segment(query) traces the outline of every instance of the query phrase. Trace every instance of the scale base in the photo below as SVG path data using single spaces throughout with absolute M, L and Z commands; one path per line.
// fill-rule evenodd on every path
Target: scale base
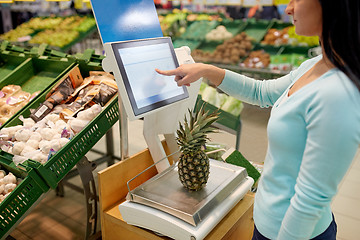
M 137 203 L 126 201 L 119 205 L 120 212 L 124 220 L 129 224 L 148 229 L 174 239 L 203 240 L 211 231 L 225 216 L 245 195 L 251 188 L 254 182 L 254 180 L 250 177 L 246 177 L 236 189 L 222 202 L 211 211 L 206 218 L 201 221 L 196 227 L 178 218 L 157 209 Z

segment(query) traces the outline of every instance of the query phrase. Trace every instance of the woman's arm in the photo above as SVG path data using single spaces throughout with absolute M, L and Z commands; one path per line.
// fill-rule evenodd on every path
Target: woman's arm
M 177 68 L 173 70 L 163 71 L 164 70 L 154 69 L 160 74 L 170 76 L 175 75 L 175 80 L 179 86 L 188 85 L 198 80 L 203 77 L 207 78 L 212 84 L 216 86 L 220 85 L 224 78 L 225 74 L 225 70 L 209 64 L 197 63 L 192 64 L 187 64 L 181 65 Z
M 225 70 L 209 64 L 198 63 L 181 65 L 177 69 L 165 71 L 157 69 L 155 70 L 160 74 L 166 75 L 168 76 L 175 75 L 175 80 L 179 86 L 185 85 L 189 85 L 203 77 L 209 80 L 213 85 L 217 86 L 226 93 L 245 102 L 263 107 L 272 106 L 286 89 L 296 78 L 298 76 L 304 73 L 314 65 L 320 58 L 317 57 L 305 62 L 297 69 L 285 76 L 274 80 L 256 80 L 228 70 Z

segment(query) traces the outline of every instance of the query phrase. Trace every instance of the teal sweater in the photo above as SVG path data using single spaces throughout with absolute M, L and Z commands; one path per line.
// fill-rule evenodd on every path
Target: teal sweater
M 219 88 L 225 92 L 243 101 L 263 107 L 273 106 L 267 128 L 268 140 L 268 147 L 263 171 L 255 198 L 254 209 L 254 220 L 259 232 L 268 238 L 281 240 L 304 239 L 310 239 L 324 232 L 332 221 L 330 205 L 339 184 L 351 164 L 360 142 L 360 95 L 359 91 L 346 75 L 336 68 L 330 70 L 317 79 L 297 91 L 287 98 L 288 90 L 297 79 L 314 65 L 323 56 L 319 56 L 305 62 L 296 70 L 287 75 L 276 80 L 267 80 L 263 81 L 255 80 L 227 70 L 224 79 Z

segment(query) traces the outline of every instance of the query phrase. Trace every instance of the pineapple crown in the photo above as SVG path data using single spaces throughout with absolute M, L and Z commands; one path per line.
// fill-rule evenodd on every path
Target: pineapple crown
M 202 146 L 205 146 L 206 141 L 210 139 L 206 135 L 213 132 L 215 132 L 216 128 L 210 126 L 219 118 L 219 112 L 217 111 L 211 113 L 208 111 L 205 112 L 204 107 L 205 104 L 203 104 L 200 109 L 200 110 L 192 114 L 192 110 L 188 109 L 190 117 L 188 121 L 185 115 L 185 119 L 184 124 L 179 123 L 179 128 L 177 131 L 177 137 L 176 139 L 181 151 L 184 152 L 188 151 L 191 152 L 200 150 Z

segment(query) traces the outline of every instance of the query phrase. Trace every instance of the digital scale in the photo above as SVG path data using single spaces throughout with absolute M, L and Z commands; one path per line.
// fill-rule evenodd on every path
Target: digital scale
M 174 239 L 202 240 L 244 196 L 251 188 L 254 182 L 247 174 L 246 169 L 215 160 L 210 160 L 210 172 L 208 182 L 205 188 L 197 192 L 190 192 L 183 187 L 178 178 L 177 164 L 170 165 L 158 135 L 163 135 L 173 158 L 176 162 L 179 156 L 179 149 L 176 142 L 176 131 L 190 108 L 194 108 L 200 87 L 201 79 L 188 86 L 177 86 L 173 76 L 166 76 L 158 74 L 154 69 L 168 70 L 176 68 L 180 65 L 194 63 L 188 47 L 174 48 L 170 38 L 159 36 L 161 30 L 153 0 L 115 0 L 107 1 L 106 5 L 100 0 L 91 0 L 93 10 L 102 39 L 106 56 L 102 64 L 104 70 L 113 73 L 118 86 L 119 98 L 119 104 L 123 104 L 128 120 L 144 118 L 144 136 L 156 167 L 159 173 L 155 176 L 136 188 L 129 191 L 126 201 L 119 205 L 120 212 L 124 220 L 129 224 L 145 228 Z M 141 19 L 135 29 L 132 25 L 123 26 L 123 30 L 118 26 L 127 25 L 123 21 L 118 25 L 119 19 L 135 19 L 145 16 L 149 19 Z M 110 29 L 116 29 L 113 36 Z M 144 15 L 140 14 L 144 9 Z M 121 5 L 121 9 L 116 7 Z

